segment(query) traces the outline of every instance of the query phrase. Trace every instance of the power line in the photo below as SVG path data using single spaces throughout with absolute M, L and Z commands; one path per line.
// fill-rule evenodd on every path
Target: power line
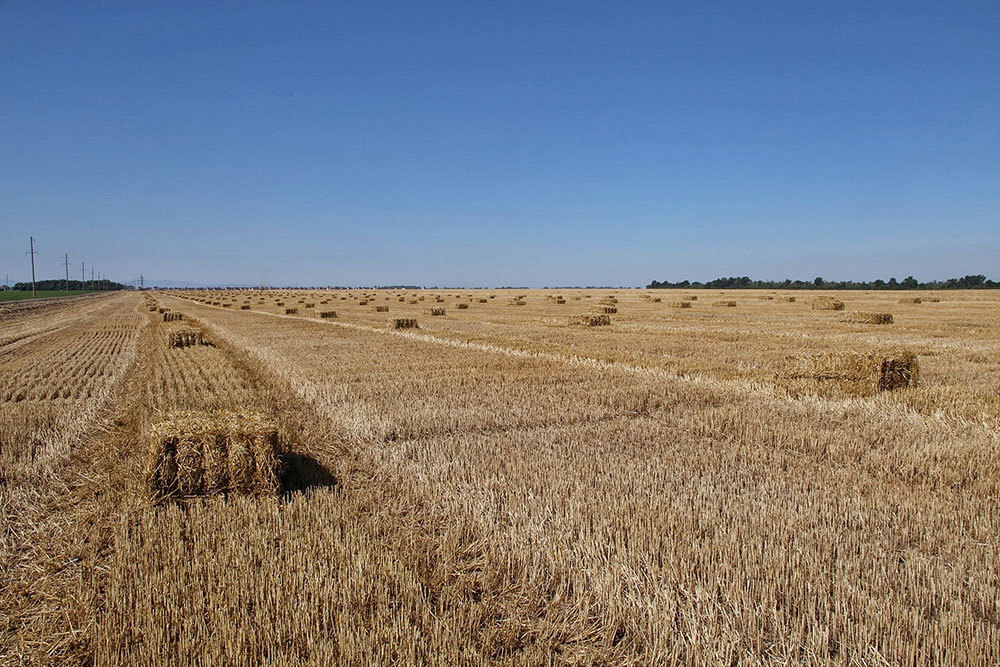
M 30 241 L 30 249 L 25 253 L 30 255 L 31 259 L 32 279 L 32 295 L 33 299 L 36 295 L 35 274 L 35 261 L 34 263 L 35 256 L 38 252 L 34 250 L 33 243 L 33 237 L 29 237 Z

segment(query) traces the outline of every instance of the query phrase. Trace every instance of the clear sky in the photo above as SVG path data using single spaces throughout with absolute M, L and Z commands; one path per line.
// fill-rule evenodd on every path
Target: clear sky
M 410 3 L 32 2 L 0 3 L 0 278 L 29 279 L 28 234 L 37 240 L 39 277 L 61 275 L 66 251 L 78 277 L 81 259 L 122 281 L 139 276 L 199 283 L 499 285 L 644 284 L 650 281 L 722 277 L 864 279 L 913 276 L 924 280 L 978 272 L 1000 279 L 1000 2 L 891 2 Z

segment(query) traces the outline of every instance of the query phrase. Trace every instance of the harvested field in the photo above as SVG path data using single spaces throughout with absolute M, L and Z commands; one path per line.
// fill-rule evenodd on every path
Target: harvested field
M 85 297 L 0 315 L 0 664 L 985 664 L 1000 663 L 1000 574 L 995 543 L 1000 530 L 1000 396 L 989 388 L 1000 385 L 1000 293 L 954 291 L 936 305 L 899 303 L 899 292 L 850 292 L 851 314 L 818 313 L 777 290 L 772 300 L 736 290 L 706 292 L 705 299 L 739 302 L 739 309 L 693 308 L 684 291 L 603 290 L 423 292 L 418 299 L 398 290 L 245 290 L 228 294 L 256 309 L 222 308 L 223 291 L 180 290 L 154 293 L 156 306 L 186 317 L 169 323 L 136 292 Z M 392 299 L 394 320 L 372 308 L 341 309 L 338 317 L 286 317 L 276 302 L 386 300 Z M 614 326 L 566 326 L 572 312 L 617 307 Z M 479 304 L 453 317 L 417 318 L 440 299 Z M 171 346 L 170 333 L 202 331 L 213 345 Z M 859 326 L 853 310 L 895 317 L 894 326 Z

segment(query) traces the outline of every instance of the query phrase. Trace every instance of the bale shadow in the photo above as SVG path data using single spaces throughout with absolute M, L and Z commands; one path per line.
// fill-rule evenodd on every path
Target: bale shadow
M 306 454 L 290 452 L 283 457 L 282 491 L 283 496 L 287 498 L 296 493 L 306 493 L 314 489 L 329 488 L 339 488 L 340 483 L 327 469 L 314 458 Z

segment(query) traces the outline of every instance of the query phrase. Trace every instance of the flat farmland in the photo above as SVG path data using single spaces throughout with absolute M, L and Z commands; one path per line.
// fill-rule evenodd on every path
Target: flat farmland
M 1000 659 L 1000 294 L 994 291 L 882 292 L 643 290 L 192 290 L 115 294 L 0 312 L 0 658 L 4 663 L 195 664 L 996 664 Z M 272 418 L 283 444 L 280 493 L 270 495 L 190 494 L 171 503 L 150 498 L 150 433 L 165 415 L 249 411 Z

